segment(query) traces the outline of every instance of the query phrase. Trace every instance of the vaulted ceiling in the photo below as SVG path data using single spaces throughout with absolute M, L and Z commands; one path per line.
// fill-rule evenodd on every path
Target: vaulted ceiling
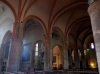
M 84 42 L 85 39 L 90 36 L 91 39 L 93 35 L 92 36 L 92 31 L 90 19 L 87 11 L 89 5 L 88 4 L 88 0 L 0 0 L 0 3 L 4 5 L 4 6 L 9 8 L 12 12 L 13 13 L 12 16 L 14 16 L 15 20 L 14 18 L 15 22 L 23 21 L 21 22 L 25 23 L 27 19 L 31 19 L 33 18 L 37 20 L 40 24 L 42 24 L 43 27 L 46 33 L 48 33 L 52 32 L 52 29 L 55 28 L 59 29 L 66 38 L 68 34 L 70 36 L 75 40 L 81 40 L 79 41 Z M 3 7 L 0 4 L 0 14 L 2 14 Z

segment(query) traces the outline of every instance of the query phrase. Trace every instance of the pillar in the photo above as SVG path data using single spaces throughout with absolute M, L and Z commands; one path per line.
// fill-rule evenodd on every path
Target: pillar
M 49 60 L 50 64 L 49 70 L 52 70 L 53 68 L 53 63 L 52 65 L 53 61 L 53 51 L 52 46 L 53 48 L 52 43 L 52 34 L 50 34 L 49 37 L 49 48 L 50 52 L 49 50 L 50 56 L 50 62 Z
M 22 38 L 23 33 L 22 35 L 23 31 L 23 26 L 21 22 L 18 22 L 14 23 L 13 35 L 11 40 L 10 49 L 8 60 L 7 67 L 7 71 L 11 72 L 15 71 L 19 71 L 20 67 L 21 55 L 22 41 L 21 42 Z
M 64 54 L 63 52 L 64 60 L 64 69 L 68 69 L 69 65 L 68 58 L 68 50 L 66 49 L 64 49 Z
M 68 57 L 69 67 L 67 68 L 72 69 L 72 64 L 73 60 L 72 53 L 69 48 L 68 51 Z
M 86 57 L 84 53 L 84 49 L 82 47 L 81 50 L 81 55 L 82 67 L 83 69 L 86 68 Z
M 79 58 L 78 49 L 75 49 L 74 52 L 74 58 L 75 64 L 75 68 L 78 69 L 80 68 L 80 63 Z
M 50 60 L 50 55 L 51 57 L 50 51 L 51 53 L 50 48 L 50 37 L 51 36 L 47 35 L 45 37 L 45 44 L 44 57 L 44 69 L 45 71 L 49 71 L 50 69 L 50 63 L 51 65 Z
M 90 16 L 91 22 L 93 33 L 95 43 L 96 51 L 97 58 L 98 66 L 99 74 L 100 72 L 100 0 L 95 1 L 94 3 L 90 4 L 89 9 L 88 7 L 88 12 Z
M 68 50 L 66 40 L 64 42 L 64 48 L 63 52 L 64 60 L 64 69 L 68 69 L 69 68 L 68 55 Z

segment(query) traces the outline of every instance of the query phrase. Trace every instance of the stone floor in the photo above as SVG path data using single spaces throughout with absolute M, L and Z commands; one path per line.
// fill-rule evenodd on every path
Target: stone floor
M 1 74 L 99 74 L 98 71 L 93 69 L 94 70 L 60 70 L 48 71 L 42 71 L 30 72 L 11 72 L 13 73 L 9 72 L 4 72 L 0 73 Z

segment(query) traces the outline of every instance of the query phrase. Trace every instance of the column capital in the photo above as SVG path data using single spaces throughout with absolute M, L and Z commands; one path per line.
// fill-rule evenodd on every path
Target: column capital
M 88 9 L 89 16 L 90 15 L 94 13 L 100 12 L 100 0 L 98 0 L 94 2 L 90 4 L 90 5 Z

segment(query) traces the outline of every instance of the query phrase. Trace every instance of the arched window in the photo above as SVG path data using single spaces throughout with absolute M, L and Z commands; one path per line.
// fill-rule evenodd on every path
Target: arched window
M 7 42 L 5 47 L 4 58 L 7 59 L 8 59 L 9 51 L 10 46 L 10 42 Z
M 4 54 L 4 59 L 6 59 L 7 60 L 9 55 L 9 51 L 10 45 L 11 35 L 9 35 L 6 41 Z
M 38 56 L 38 42 L 35 47 L 35 56 Z
M 94 43 L 91 43 L 91 49 L 94 49 Z

